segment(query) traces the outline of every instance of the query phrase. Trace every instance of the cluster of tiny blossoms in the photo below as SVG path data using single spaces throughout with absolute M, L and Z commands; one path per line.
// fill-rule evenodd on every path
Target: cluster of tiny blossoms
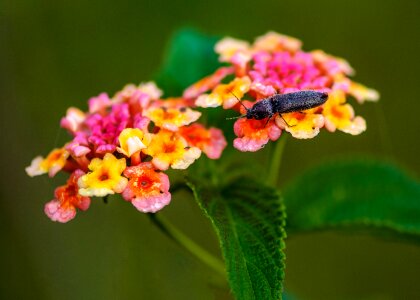
M 26 171 L 30 177 L 47 173 L 52 177 L 60 171 L 71 173 L 66 185 L 56 188 L 53 199 L 45 205 L 44 211 L 51 220 L 64 223 L 74 218 L 77 210 L 85 210 L 89 208 L 91 196 L 104 197 L 111 194 L 120 193 L 124 199 L 130 202 L 141 212 L 153 213 L 161 209 L 169 203 L 171 199 L 169 178 L 164 172 L 167 168 L 186 169 L 204 152 L 211 159 L 218 159 L 226 145 L 226 141 L 220 129 L 206 127 L 196 121 L 200 118 L 201 113 L 192 109 L 193 101 L 182 98 L 161 99 L 162 92 L 152 82 L 138 85 L 128 85 L 111 99 L 105 92 L 88 100 L 89 111 L 85 113 L 77 108 L 69 108 L 66 115 L 61 121 L 61 127 L 65 128 L 74 138 L 62 147 L 51 151 L 46 158 L 36 157 Z
M 234 141 L 234 147 L 241 151 L 256 151 L 260 149 L 270 140 L 275 141 L 280 137 L 282 130 L 289 132 L 293 137 L 301 139 L 313 138 L 324 128 L 331 132 L 338 130 L 354 135 L 361 134 L 366 128 L 366 122 L 361 116 L 355 116 L 353 108 L 347 101 L 348 96 L 355 98 L 360 104 L 367 100 L 377 101 L 380 96 L 377 92 L 349 79 L 354 72 L 350 65 L 343 59 L 329 55 L 321 50 L 306 52 L 301 49 L 302 43 L 297 39 L 269 31 L 265 36 L 258 37 L 252 45 L 245 41 L 229 38 L 224 38 L 216 44 L 215 50 L 219 55 L 219 60 L 226 64 L 211 75 L 202 79 L 185 90 L 183 95 L 185 99 L 191 99 L 199 107 L 213 107 L 222 106 L 226 109 L 233 109 L 243 114 L 245 111 L 237 99 L 243 99 L 244 106 L 250 108 L 257 102 L 272 95 L 290 93 L 303 90 L 310 90 L 328 93 L 328 99 L 324 105 L 300 112 L 285 113 L 269 120 L 259 120 L 240 118 L 234 123 L 234 131 L 237 137 Z
M 47 173 L 53 178 L 60 170 L 70 173 L 67 183 L 55 189 L 54 198 L 45 205 L 45 212 L 52 220 L 64 223 L 74 218 L 77 210 L 87 210 L 90 204 L 90 197 L 104 197 L 110 194 L 120 193 L 124 199 L 130 202 L 141 212 L 154 213 L 166 206 L 171 200 L 169 177 L 163 172 L 169 168 L 186 170 L 203 152 L 211 159 L 219 158 L 227 143 L 220 129 L 207 127 L 197 122 L 201 115 L 194 107 L 219 107 L 235 110 L 242 115 L 257 102 L 276 94 L 283 94 L 306 90 L 328 93 L 328 100 L 322 105 L 308 110 L 288 113 L 262 120 L 239 118 L 234 125 L 234 131 L 237 137 L 233 142 L 234 147 L 241 151 L 259 151 L 269 140 L 276 141 L 284 129 L 298 139 L 314 138 L 324 128 L 331 132 L 338 130 L 355 135 L 359 134 L 366 129 L 366 121 L 361 117 L 355 115 L 353 108 L 347 101 L 349 95 L 361 103 L 367 100 L 376 101 L 379 97 L 377 92 L 349 79 L 354 72 L 350 65 L 343 59 L 329 55 L 320 50 L 308 52 L 302 51 L 300 40 L 269 31 L 266 35 L 257 38 L 253 44 L 232 38 L 224 38 L 216 44 L 215 49 L 224 65 L 211 74 L 186 89 L 181 98 L 161 99 L 162 91 L 152 82 L 138 85 L 128 85 L 111 99 L 105 92 L 88 100 L 89 111 L 85 113 L 77 108 L 69 108 L 65 117 L 61 121 L 61 126 L 69 131 L 73 139 L 62 147 L 51 151 L 46 158 L 36 157 L 26 170 L 30 177 Z

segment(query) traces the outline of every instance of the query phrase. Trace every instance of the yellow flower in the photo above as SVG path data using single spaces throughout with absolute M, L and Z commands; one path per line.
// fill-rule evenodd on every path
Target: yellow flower
M 184 91 L 183 97 L 189 99 L 195 98 L 205 92 L 212 89 L 218 85 L 226 76 L 232 74 L 235 70 L 231 67 L 221 67 L 215 71 L 215 73 L 205 77 L 193 84 Z
M 94 158 L 91 162 L 88 167 L 91 172 L 79 178 L 78 182 L 79 188 L 79 194 L 83 196 L 95 196 L 102 197 L 109 194 L 120 193 L 123 191 L 127 183 L 127 179 L 120 174 L 126 169 L 126 161 L 124 158 L 118 159 L 110 153 L 106 153 L 103 159 L 98 158 Z
M 237 39 L 232 38 L 230 37 L 226 37 L 216 43 L 215 48 L 215 52 L 219 54 L 219 60 L 222 62 L 227 62 L 239 51 L 244 53 L 248 52 L 249 48 L 249 44 L 248 42 Z
M 294 112 L 290 113 L 282 114 L 282 117 L 276 116 L 275 122 L 280 128 L 284 129 L 291 134 L 294 138 L 305 139 L 312 138 L 316 136 L 324 125 L 324 117 L 319 114 L 312 113 L 313 110 L 308 110 L 303 112 Z
M 117 151 L 124 154 L 128 157 L 130 157 L 135 153 L 147 147 L 151 140 L 151 134 L 144 132 L 137 128 L 126 128 L 120 133 L 119 138 L 120 147 L 117 147 Z
M 180 108 L 171 108 L 162 107 L 158 108 L 150 108 L 143 114 L 156 124 L 156 126 L 163 128 L 170 131 L 177 131 L 179 127 L 187 125 L 199 119 L 201 115 L 201 113 L 186 107 Z
M 378 101 L 380 96 L 378 92 L 376 90 L 368 88 L 365 86 L 359 83 L 353 82 L 350 83 L 349 94 L 352 95 L 359 103 L 363 103 L 365 101 L 370 101 L 374 102 Z
M 251 84 L 251 79 L 247 76 L 236 78 L 228 84 L 221 84 L 217 86 L 210 94 L 204 94 L 198 97 L 195 104 L 201 107 L 217 107 L 223 104 L 223 107 L 226 109 L 231 108 L 237 104 L 238 104 L 238 99 L 240 99 L 249 91 Z
M 335 90 L 329 94 L 329 97 L 327 101 L 324 105 L 322 114 L 324 115 L 325 119 L 325 126 L 327 130 L 333 132 L 337 129 L 344 132 L 354 135 L 360 134 L 362 132 L 366 130 L 366 123 L 364 119 L 359 116 L 355 117 L 353 107 L 349 104 L 347 104 L 344 92 L 340 90 Z
M 59 148 L 52 150 L 49 154 L 45 159 L 41 156 L 34 158 L 30 165 L 25 169 L 28 175 L 32 177 L 39 175 L 44 174 L 48 172 L 50 177 L 52 177 L 64 167 L 66 163 L 70 153 L 63 148 Z
M 155 167 L 161 170 L 166 170 L 170 166 L 174 169 L 186 169 L 190 165 L 201 155 L 201 151 L 195 147 L 188 147 L 188 145 L 184 138 L 173 132 L 164 130 L 160 130 L 157 134 L 154 135 L 150 144 L 147 148 L 143 150 L 144 153 L 153 157 L 152 162 Z
M 253 48 L 254 51 L 258 51 L 262 50 L 271 52 L 275 51 L 284 50 L 288 51 L 293 52 L 300 50 L 302 43 L 301 41 L 295 38 L 285 35 L 284 35 L 271 31 L 264 35 L 256 38 Z

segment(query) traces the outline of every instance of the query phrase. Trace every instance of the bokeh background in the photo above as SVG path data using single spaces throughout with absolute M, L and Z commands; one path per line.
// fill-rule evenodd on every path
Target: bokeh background
M 310 142 L 289 139 L 284 155 L 280 182 L 286 182 L 311 165 L 336 156 L 361 155 L 384 159 L 399 165 L 417 177 L 420 170 L 419 81 L 420 59 L 419 26 L 420 2 L 408 0 L 369 0 L 335 1 L 328 0 L 192 1 L 78 0 L 68 1 L 46 0 L 0 0 L 0 93 L 2 108 L 1 187 L 0 218 L 0 299 L 228 299 L 227 293 L 211 285 L 213 273 L 166 238 L 141 214 L 125 201 L 113 199 L 106 205 L 96 200 L 88 212 L 79 214 L 75 220 L 65 225 L 51 222 L 43 213 L 43 204 L 52 198 L 54 187 L 64 181 L 64 176 L 49 181 L 46 177 L 28 178 L 23 170 L 35 155 L 44 154 L 66 140 L 66 133 L 58 128 L 58 123 L 68 106 L 76 106 L 86 109 L 86 99 L 103 91 L 112 94 L 130 82 L 137 83 L 151 79 L 159 68 L 169 39 L 175 30 L 187 26 L 215 35 L 227 35 L 250 40 L 270 29 L 303 39 L 305 50 L 320 48 L 349 60 L 357 72 L 355 79 L 380 91 L 382 98 L 378 104 L 355 105 L 356 111 L 368 120 L 368 132 L 356 137 L 324 132 Z M 333 231 L 308 235 L 295 236 L 287 242 L 286 290 L 300 299 L 420 299 L 420 245 L 373 238 L 367 234 L 340 234 Z M 178 194 L 163 214 L 216 255 L 220 252 L 208 222 L 187 194 Z M 244 163 L 253 157 L 242 153 Z

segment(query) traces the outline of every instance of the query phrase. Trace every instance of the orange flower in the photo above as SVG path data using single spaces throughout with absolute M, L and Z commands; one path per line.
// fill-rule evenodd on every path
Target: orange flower
M 266 119 L 261 120 L 249 119 L 241 118 L 236 121 L 234 125 L 234 132 L 239 137 L 235 139 L 233 144 L 235 148 L 243 152 L 248 151 L 254 152 L 259 150 L 264 147 L 266 143 L 270 140 L 274 141 L 278 139 L 281 134 L 281 130 L 272 120 L 267 123 Z
M 77 182 L 80 177 L 84 175 L 84 172 L 80 170 L 75 170 L 72 174 L 68 180 L 66 185 L 58 187 L 55 191 L 55 199 L 54 199 L 46 204 L 44 210 L 48 217 L 53 221 L 57 221 L 62 223 L 66 223 L 75 217 L 76 213 L 76 208 L 83 210 L 83 211 L 88 209 L 90 205 L 90 198 L 79 195 L 78 191 L 79 189 Z
M 183 94 L 183 97 L 188 98 L 195 98 L 207 91 L 212 89 L 216 86 L 228 75 L 232 74 L 233 72 L 233 68 L 229 67 L 221 67 L 213 74 L 203 78 L 186 89 Z
M 187 141 L 188 145 L 199 148 L 201 150 L 211 159 L 219 159 L 222 153 L 227 144 L 222 131 L 220 129 L 214 128 L 207 129 L 201 124 L 196 123 L 189 126 L 182 127 L 179 132 L 182 137 Z
M 194 99 L 178 97 L 171 97 L 169 98 L 161 99 L 153 101 L 150 105 L 149 108 L 163 108 L 161 107 L 179 109 L 189 107 L 193 107 L 194 105 Z
M 167 175 L 161 172 L 156 172 L 151 162 L 145 162 L 147 163 L 142 163 L 136 166 L 126 168 L 124 175 L 129 178 L 128 184 L 122 194 L 124 199 L 131 202 L 139 211 L 147 213 L 150 212 L 154 213 L 161 209 L 165 206 L 168 205 L 171 199 L 171 195 L 169 192 L 169 180 Z
M 156 134 L 154 135 L 150 144 L 147 148 L 143 150 L 144 153 L 153 157 L 152 162 L 155 167 L 161 170 L 166 170 L 170 166 L 174 169 L 186 169 L 190 165 L 201 155 L 201 151 L 196 147 L 189 147 L 186 141 L 179 134 L 165 130 L 161 130 Z

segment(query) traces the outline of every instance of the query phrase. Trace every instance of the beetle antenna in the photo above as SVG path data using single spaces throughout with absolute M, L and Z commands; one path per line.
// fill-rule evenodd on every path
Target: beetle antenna
M 239 116 L 226 118 L 226 120 L 237 119 L 241 118 L 246 117 L 246 114 L 242 115 Z
M 248 109 L 236 95 L 232 92 L 231 93 L 238 101 L 245 109 L 247 112 L 248 110 Z

